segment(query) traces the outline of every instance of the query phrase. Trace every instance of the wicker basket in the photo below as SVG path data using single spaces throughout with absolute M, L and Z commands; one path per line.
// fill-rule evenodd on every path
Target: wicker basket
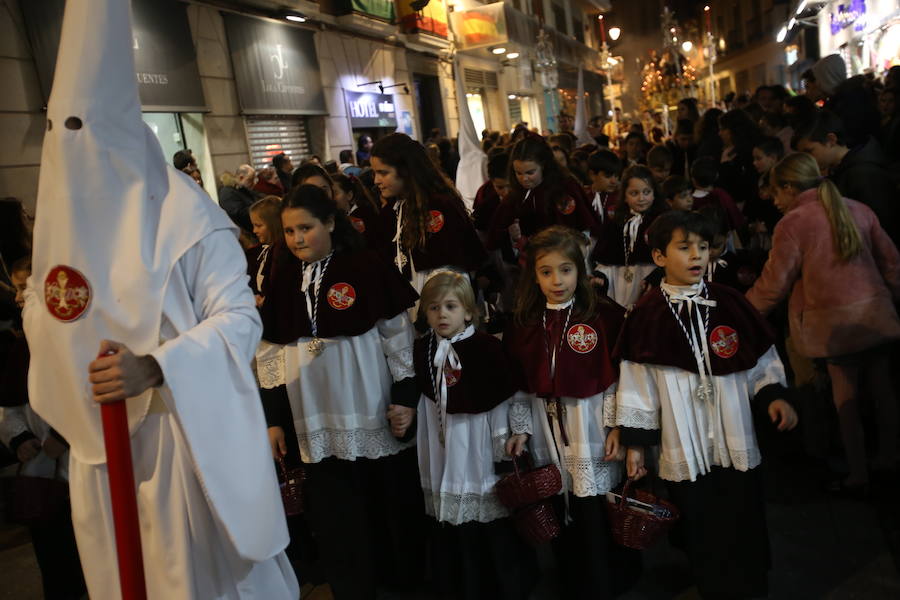
M 621 494 L 621 499 L 616 502 L 607 502 L 606 506 L 608 512 L 613 540 L 620 545 L 637 550 L 643 550 L 650 547 L 663 537 L 679 517 L 679 511 L 673 504 L 656 496 L 648 491 L 640 490 L 632 491 L 633 479 L 627 479 Z M 630 496 L 643 503 L 658 506 L 666 510 L 670 516 L 660 516 L 637 509 L 628 505 L 624 500 Z
M 538 545 L 546 543 L 557 537 L 561 533 L 561 528 L 550 499 L 546 499 L 540 502 L 518 509 L 513 516 L 516 529 L 523 538 L 531 544 Z
M 279 472 L 279 483 L 281 495 L 286 515 L 291 516 L 302 514 L 304 509 L 302 488 L 306 477 L 306 473 L 303 467 L 289 468 L 286 466 L 283 458 L 278 458 Z
M 528 464 L 528 470 L 520 470 L 517 457 L 513 457 L 514 472 L 502 478 L 495 486 L 495 492 L 503 505 L 511 510 L 531 505 L 558 494 L 562 488 L 561 474 L 556 465 L 552 464 L 534 468 L 530 455 L 526 455 L 525 459 Z

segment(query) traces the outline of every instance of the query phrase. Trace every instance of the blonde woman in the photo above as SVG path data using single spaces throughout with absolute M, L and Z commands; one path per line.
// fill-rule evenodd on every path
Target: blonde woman
M 800 353 L 811 358 L 824 359 L 832 381 L 833 399 L 838 414 L 842 440 L 849 465 L 849 476 L 833 481 L 831 490 L 856 496 L 864 494 L 869 481 L 863 430 L 859 414 L 860 382 L 865 381 L 867 390 L 877 391 L 878 431 L 878 453 L 873 462 L 875 469 L 893 469 L 897 459 L 898 412 L 891 381 L 888 355 L 883 346 L 900 338 L 900 323 L 894 305 L 900 298 L 900 255 L 871 210 L 859 202 L 843 198 L 835 185 L 821 175 L 813 157 L 802 152 L 787 156 L 770 171 L 775 204 L 785 215 L 775 228 L 772 248 L 761 277 L 747 294 L 748 300 L 763 313 L 768 313 L 789 294 L 789 330 Z

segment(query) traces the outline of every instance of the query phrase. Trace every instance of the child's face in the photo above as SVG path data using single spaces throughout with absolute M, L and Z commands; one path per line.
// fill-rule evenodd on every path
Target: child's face
M 656 265 L 665 269 L 665 280 L 668 284 L 682 286 L 695 284 L 700 282 L 710 259 L 709 243 L 698 235 L 694 233 L 686 233 L 682 228 L 673 232 L 672 237 L 664 253 L 658 249 L 653 249 L 652 256 Z
M 643 213 L 650 209 L 655 199 L 653 187 L 643 179 L 633 177 L 626 182 L 625 193 L 625 198 L 628 205 L 631 210 L 637 213 Z
M 513 170 L 520 185 L 527 190 L 533 189 L 542 183 L 542 167 L 537 162 L 529 160 L 515 160 L 513 163 Z
M 349 213 L 351 207 L 352 197 L 352 192 L 348 193 L 341 185 L 335 183 L 333 187 L 333 198 L 338 208 L 345 213 Z
M 451 338 L 465 329 L 472 316 L 470 312 L 466 311 L 461 302 L 455 293 L 449 292 L 442 298 L 426 306 L 426 316 L 429 326 L 434 330 L 436 334 L 444 338 Z
M 253 232 L 261 244 L 267 245 L 274 242 L 273 233 L 269 231 L 266 223 L 262 220 L 257 212 L 251 210 L 250 215 L 250 219 L 252 226 Z
M 683 190 L 671 198 L 667 199 L 669 205 L 673 210 L 691 211 L 693 207 L 693 197 L 690 190 Z
M 649 168 L 655 180 L 660 183 L 664 180 L 670 175 L 671 167 L 669 164 L 664 166 L 650 166 Z
M 508 194 L 510 190 L 510 184 L 508 179 L 502 178 L 492 178 L 491 181 L 493 187 L 496 193 L 497 193 L 501 200 L 504 200 Z
M 619 186 L 619 179 L 618 175 L 608 175 L 603 172 L 595 172 L 591 171 L 592 185 L 593 192 L 610 193 L 615 192 Z
M 569 301 L 574 295 L 577 287 L 578 277 L 578 269 L 576 264 L 561 252 L 557 251 L 551 251 L 537 257 L 535 265 L 536 279 L 541 290 L 548 302 L 554 304 L 561 304 Z
M 15 299 L 16 304 L 20 309 L 24 307 L 24 291 L 25 293 L 27 279 L 30 274 L 30 272 L 26 270 L 19 270 L 17 271 L 13 271 L 11 275 L 11 281 L 16 292 Z
M 765 154 L 758 148 L 753 148 L 752 153 L 753 161 L 753 165 L 757 172 L 757 173 L 761 174 L 767 171 L 776 164 L 775 157 Z

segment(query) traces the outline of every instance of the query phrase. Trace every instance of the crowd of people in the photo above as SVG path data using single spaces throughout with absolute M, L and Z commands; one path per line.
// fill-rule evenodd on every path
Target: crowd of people
M 539 134 L 520 123 L 510 133 L 483 132 L 488 175 L 469 209 L 454 185 L 459 158 L 450 140 L 433 131 L 424 145 L 399 132 L 361 142 L 332 161 L 278 154 L 262 170 L 246 164 L 221 177 L 218 203 L 241 230 L 248 277 L 264 327 L 254 363 L 273 456 L 286 470 L 303 469 L 303 514 L 288 519 L 299 580 L 327 580 L 336 599 L 373 598 L 377 587 L 416 591 L 428 586 L 448 598 L 527 598 L 541 576 L 534 548 L 520 533 L 523 509 L 502 504 L 494 488 L 500 480 L 535 466 L 553 465 L 561 472 L 562 491 L 549 505 L 562 530 L 552 542 L 560 598 L 613 598 L 641 576 L 641 554 L 612 542 L 606 495 L 650 474 L 665 482 L 664 494 L 681 513 L 672 537 L 688 558 L 701 597 L 765 597 L 770 560 L 761 469 L 761 435 L 805 426 L 800 396 L 828 377 L 845 466 L 822 484 L 832 493 L 862 500 L 876 477 L 897 475 L 898 412 L 891 371 L 900 334 L 900 271 L 897 167 L 900 160 L 900 67 L 880 81 L 861 76 L 849 78 L 839 56 L 828 56 L 811 69 L 803 96 L 769 85 L 702 111 L 694 98 L 680 101 L 672 126 L 651 110 L 638 119 L 591 120 L 589 144 L 578 144 L 571 115 L 559 114 L 560 132 Z M 52 459 L 65 452 L 64 442 L 26 413 L 25 368 L 13 343 L 7 350 L 4 378 L 19 394 L 3 397 L 0 438 L 20 463 L 30 462 L 41 448 Z M 5 283 L 24 290 L 29 245 L 24 233 L 2 247 Z M 173 164 L 202 184 L 193 156 L 186 150 L 175 155 Z M 873 403 L 875 440 L 866 440 L 862 405 Z M 18 332 L 14 309 L 8 330 Z

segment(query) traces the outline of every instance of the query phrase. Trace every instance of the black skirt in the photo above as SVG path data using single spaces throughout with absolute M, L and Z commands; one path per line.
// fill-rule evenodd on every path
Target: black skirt
M 640 577 L 642 566 L 640 552 L 619 546 L 613 542 L 607 512 L 605 495 L 586 497 L 578 497 L 569 493 L 569 510 L 570 522 L 562 526 L 562 533 L 553 543 L 553 552 L 556 560 L 560 589 L 560 597 L 569 600 L 598 600 L 614 598 L 632 587 Z M 560 522 L 564 523 L 564 497 L 558 496 L 555 503 Z
M 416 449 L 411 448 L 394 455 L 374 460 L 359 458 L 353 461 L 328 458 L 314 464 L 306 464 L 307 478 L 304 489 L 305 515 L 315 538 L 324 575 L 331 587 L 335 600 L 374 600 L 377 586 L 395 590 L 411 590 L 420 586 L 424 569 L 424 542 L 427 522 L 417 468 Z
M 470 522 L 459 525 L 435 523 L 432 546 L 432 571 L 436 590 L 439 597 L 457 600 L 526 600 L 536 585 L 539 578 L 537 559 L 534 551 L 516 532 L 512 522 L 508 517 L 486 523 Z
M 673 544 L 682 547 L 688 556 L 695 582 L 703 599 L 729 598 L 734 599 L 766 596 L 768 591 L 767 577 L 771 561 L 760 467 L 744 472 L 731 468 L 713 467 L 711 471 L 692 482 L 667 482 L 671 500 L 679 509 L 681 516 L 672 533 Z

